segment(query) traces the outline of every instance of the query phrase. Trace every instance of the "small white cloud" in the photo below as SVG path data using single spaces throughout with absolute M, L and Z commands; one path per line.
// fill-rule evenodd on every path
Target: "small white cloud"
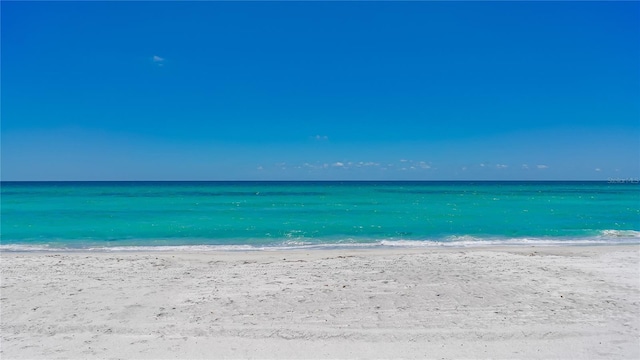
M 483 167 L 487 166 L 483 163 L 478 164 L 481 166 L 479 167 Z
M 508 167 L 508 165 L 502 164 L 498 164 L 497 163 L 496 168 L 501 169 L 509 168 Z
M 529 167 L 528 164 L 522 164 L 522 169 L 527 169 L 528 171 Z
M 155 55 L 152 57 L 152 61 L 156 66 L 161 67 L 163 67 L 165 62 L 165 58 L 160 57 L 160 56 Z
M 596 172 L 600 172 L 602 170 L 600 168 L 596 168 L 594 169 Z
M 418 166 L 423 169 L 431 169 L 431 166 L 427 163 L 423 161 L 419 161 L 421 162 L 418 162 Z
M 405 163 L 409 161 L 410 160 L 404 159 L 400 159 L 400 162 Z
M 263 170 L 264 169 L 263 166 L 259 166 L 258 165 L 257 170 Z
M 316 135 L 312 137 L 314 138 L 312 139 L 315 139 L 317 141 L 324 141 L 328 140 L 328 136 L 324 135 Z
M 543 165 L 537 165 L 537 168 L 540 169 L 547 169 L 548 167 L 549 166 L 545 165 L 541 164 Z
M 318 170 L 327 169 L 331 167 L 339 168 L 348 169 L 350 164 L 354 164 L 353 163 L 349 162 L 346 163 L 342 162 L 335 162 L 330 164 L 328 163 L 321 163 L 317 162 L 313 163 L 305 162 L 298 168 L 305 168 L 313 170 Z

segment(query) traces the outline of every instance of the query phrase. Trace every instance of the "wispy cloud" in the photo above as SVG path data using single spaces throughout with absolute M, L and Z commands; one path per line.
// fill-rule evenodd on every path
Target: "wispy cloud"
M 371 167 L 378 166 L 381 164 L 374 162 L 365 162 L 361 161 L 356 164 L 357 167 Z
M 416 161 L 408 159 L 401 159 L 399 160 L 400 164 L 397 166 L 401 166 L 401 170 L 406 170 L 411 169 L 409 170 L 424 169 L 431 169 L 432 167 L 430 163 L 423 161 Z M 395 165 L 391 164 L 388 164 L 389 167 L 393 167 Z M 376 166 L 379 165 L 376 162 Z
M 524 169 L 528 170 L 529 169 L 529 165 L 527 164 L 522 164 L 522 169 Z
M 328 136 L 324 135 L 316 135 L 312 137 L 314 140 L 319 141 L 324 141 L 328 140 Z
M 304 168 L 316 170 L 321 169 L 325 169 L 329 167 L 329 164 L 327 163 L 316 163 L 312 164 L 310 163 L 306 162 L 300 167 L 297 168 Z
M 157 55 L 154 55 L 152 58 L 152 62 L 158 66 L 164 66 L 166 59 Z
M 596 172 L 600 172 L 601 170 L 601 168 L 596 168 L 594 169 Z
M 498 164 L 497 163 L 496 168 L 501 169 L 509 168 L 508 167 L 508 165 L 502 164 Z
M 384 163 L 372 161 L 351 161 L 342 159 L 338 161 L 324 162 L 304 162 L 296 164 L 282 162 L 276 163 L 272 166 L 281 170 L 301 170 L 305 169 L 309 171 L 332 171 L 332 169 L 342 169 L 339 171 L 380 171 L 384 170 L 405 171 L 431 171 L 438 170 L 430 163 L 425 161 L 403 160 L 400 165 L 389 163 Z M 256 170 L 264 170 L 264 167 L 260 166 Z
M 537 168 L 540 169 L 547 169 L 548 167 L 547 165 L 541 164 L 542 165 L 537 165 Z

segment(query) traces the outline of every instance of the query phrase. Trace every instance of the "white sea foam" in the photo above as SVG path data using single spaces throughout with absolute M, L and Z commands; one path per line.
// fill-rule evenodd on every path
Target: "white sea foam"
M 113 246 L 73 247 L 62 247 L 42 245 L 25 245 L 12 244 L 8 245 L 0 245 L 0 251 L 15 252 L 105 252 L 146 252 L 150 251 L 157 252 L 190 251 L 196 252 L 203 251 L 241 251 L 260 250 L 259 247 L 248 245 L 199 245 L 151 246 Z
M 11 244 L 4 244 L 0 246 L 0 251 L 14 251 L 18 252 L 35 251 L 65 251 L 69 249 L 57 247 L 59 248 L 44 245 L 33 245 Z
M 66 247 L 57 245 L 39 244 L 30 245 L 24 244 L 0 244 L 0 251 L 9 252 L 107 252 L 179 252 L 183 251 L 194 252 L 221 251 L 262 251 L 330 249 L 359 248 L 401 247 L 414 248 L 503 246 L 543 246 L 640 244 L 640 231 L 634 230 L 601 230 L 597 236 L 568 238 L 537 237 L 503 238 L 497 237 L 491 238 L 466 235 L 454 235 L 443 238 L 423 239 L 356 239 L 350 238 L 334 239 L 324 242 L 315 242 L 311 239 L 285 239 L 268 244 L 252 245 L 248 244 L 208 245 L 139 245 L 101 246 L 94 244 L 90 246 L 78 247 Z M 245 239 L 244 242 L 252 242 Z
M 618 237 L 625 238 L 640 238 L 640 231 L 630 230 L 604 230 L 602 231 L 601 232 L 601 236 L 606 237 L 612 237 L 614 238 Z
M 475 240 L 468 240 L 450 241 L 444 242 L 440 241 L 418 240 L 381 241 L 382 246 L 397 247 L 471 247 L 494 246 L 560 246 L 583 245 L 605 245 L 628 244 L 640 244 L 640 239 L 618 239 L 618 241 L 614 241 L 606 239 L 552 239 L 530 238 L 511 238 L 513 239 Z

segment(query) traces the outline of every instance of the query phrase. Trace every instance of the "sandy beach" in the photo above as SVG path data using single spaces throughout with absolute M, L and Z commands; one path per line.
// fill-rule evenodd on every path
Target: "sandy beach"
M 149 359 L 208 358 L 484 358 L 640 359 L 640 246 L 575 246 L 571 247 L 529 247 L 278 251 L 189 253 L 185 252 L 1 253 L 1 355 L 2 359 L 123 358 Z

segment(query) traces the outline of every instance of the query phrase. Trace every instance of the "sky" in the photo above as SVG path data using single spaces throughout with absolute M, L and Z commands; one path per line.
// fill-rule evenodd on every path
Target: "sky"
M 1 179 L 12 180 L 596 180 L 640 178 L 640 2 L 19 2 L 1 1 Z

